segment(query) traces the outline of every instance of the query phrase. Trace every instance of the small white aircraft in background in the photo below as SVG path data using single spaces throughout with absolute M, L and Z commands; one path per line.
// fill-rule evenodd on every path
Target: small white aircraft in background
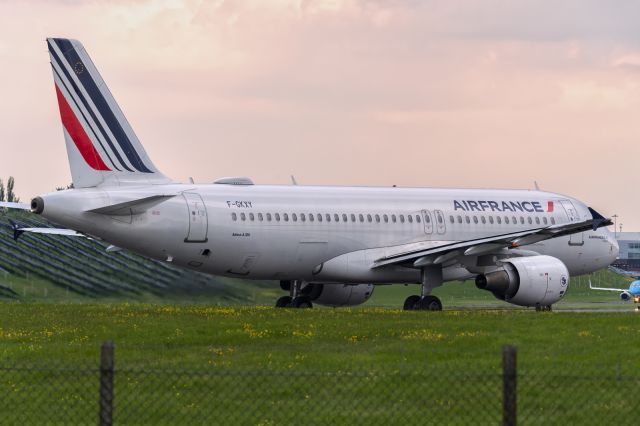
M 441 301 L 430 292 L 447 281 L 475 279 L 476 285 L 508 303 L 545 309 L 564 297 L 571 277 L 607 267 L 617 256 L 618 244 L 605 227 L 612 223 L 577 199 L 549 192 L 521 190 L 495 190 L 254 185 L 249 178 L 222 178 L 211 184 L 178 183 L 165 176 L 154 166 L 81 43 L 75 40 L 51 37 L 47 41 L 74 189 L 34 197 L 30 206 L 6 203 L 1 205 L 27 209 L 69 229 L 57 230 L 64 235 L 86 235 L 146 256 L 207 273 L 247 279 L 278 280 L 289 294 L 278 299 L 276 307 L 311 307 L 313 302 L 329 306 L 347 306 L 361 304 L 370 298 L 376 284 L 421 284 L 420 294 L 406 298 L 404 309 L 442 310 Z M 50 229 L 15 227 L 15 232 L 57 232 Z

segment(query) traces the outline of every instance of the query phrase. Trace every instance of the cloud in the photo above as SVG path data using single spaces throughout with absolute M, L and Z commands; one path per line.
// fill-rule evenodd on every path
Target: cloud
M 223 175 L 249 175 L 259 182 L 285 182 L 292 172 L 304 183 L 439 186 L 528 187 L 536 179 L 547 189 L 578 195 L 606 212 L 624 215 L 629 230 L 640 201 L 620 202 L 620 184 L 631 185 L 640 134 L 637 112 L 640 96 L 638 76 L 640 28 L 635 22 L 640 6 L 636 2 L 562 1 L 549 4 L 531 1 L 314 1 L 307 0 L 241 1 L 142 1 L 36 2 L 0 2 L 0 113 L 3 117 L 0 140 L 13 154 L 0 156 L 0 175 L 14 174 L 24 199 L 68 182 L 69 175 L 44 40 L 50 34 L 78 38 L 84 43 L 156 164 L 171 176 L 208 181 Z

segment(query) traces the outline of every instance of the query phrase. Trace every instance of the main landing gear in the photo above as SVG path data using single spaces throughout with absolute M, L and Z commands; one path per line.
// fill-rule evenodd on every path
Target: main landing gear
M 280 286 L 283 290 L 291 292 L 289 296 L 283 296 L 278 299 L 275 306 L 277 308 L 312 308 L 313 305 L 309 297 L 303 294 L 302 288 L 302 281 L 281 281 Z
M 441 286 L 443 281 L 442 272 L 442 267 L 439 265 L 424 267 L 421 271 L 422 284 L 421 285 L 421 296 L 415 295 L 410 296 L 405 300 L 403 308 L 405 310 L 415 310 L 438 311 L 442 311 L 442 304 L 439 298 L 430 294 L 433 288 Z

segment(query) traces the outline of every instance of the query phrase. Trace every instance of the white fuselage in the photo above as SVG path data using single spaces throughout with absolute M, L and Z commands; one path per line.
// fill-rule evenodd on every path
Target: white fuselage
M 120 247 L 160 260 L 167 260 L 184 267 L 212 274 L 253 279 L 299 280 L 323 282 L 370 283 L 420 283 L 420 272 L 415 269 L 396 266 L 370 268 L 374 261 L 397 250 L 406 250 L 408 244 L 425 245 L 467 240 L 589 219 L 589 209 L 580 201 L 554 193 L 520 190 L 427 189 L 397 188 L 231 185 L 218 184 L 194 185 L 171 184 L 136 187 L 90 188 L 56 192 L 43 196 L 45 207 L 42 215 L 52 221 L 102 239 Z M 572 276 L 589 273 L 609 265 L 617 257 L 618 249 L 615 240 L 605 228 L 544 241 L 522 248 L 561 259 Z M 111 215 L 83 212 L 91 209 L 157 194 L 178 194 L 139 212 L 135 210 Z M 450 265 L 444 269 L 444 280 L 471 278 L 475 274 L 462 265 Z

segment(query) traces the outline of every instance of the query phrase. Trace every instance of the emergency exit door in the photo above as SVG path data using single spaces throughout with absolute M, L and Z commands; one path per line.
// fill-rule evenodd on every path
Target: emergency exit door
M 195 193 L 182 193 L 187 205 L 189 222 L 188 234 L 184 240 L 186 242 L 207 242 L 208 222 L 206 207 L 200 195 Z

